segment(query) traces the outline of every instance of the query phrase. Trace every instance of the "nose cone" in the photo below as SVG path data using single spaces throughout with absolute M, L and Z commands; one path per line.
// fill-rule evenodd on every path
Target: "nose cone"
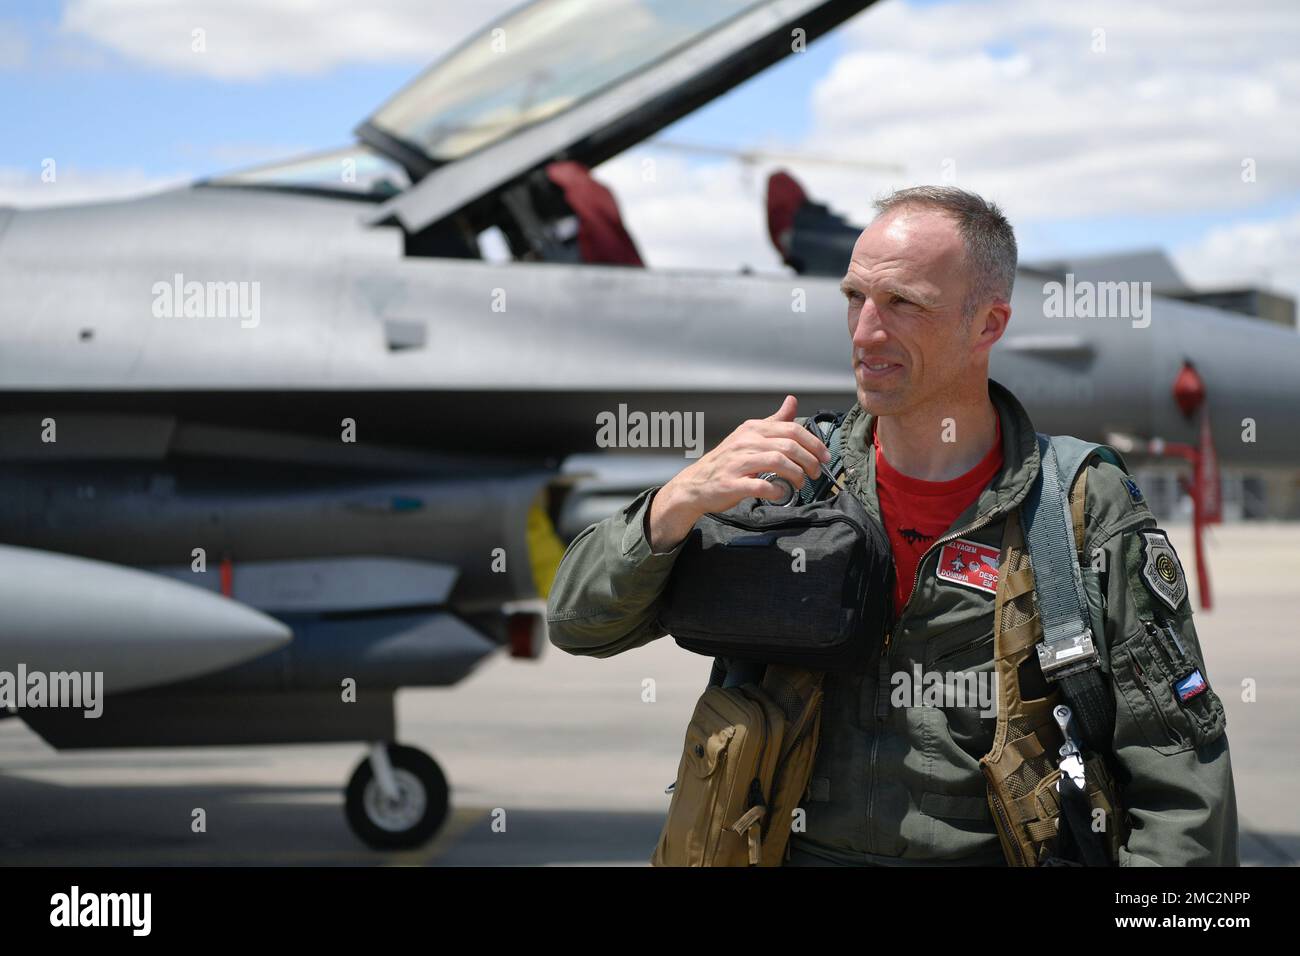
M 0 545 L 0 668 L 14 673 L 20 663 L 31 671 L 62 671 L 103 672 L 103 692 L 111 694 L 180 681 L 225 668 L 262 655 L 285 645 L 293 636 L 286 625 L 247 606 L 202 589 L 149 573 L 106 563 L 29 549 Z

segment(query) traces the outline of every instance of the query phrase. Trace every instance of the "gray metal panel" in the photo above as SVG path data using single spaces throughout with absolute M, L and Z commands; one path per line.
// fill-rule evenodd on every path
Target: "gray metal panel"
M 495 607 L 505 600 L 529 598 L 536 594 L 526 530 L 530 507 L 552 475 L 545 472 L 493 474 L 463 480 L 339 481 L 337 477 L 268 466 L 251 476 L 225 466 L 199 478 L 154 467 L 129 466 L 96 475 L 79 468 L 28 465 L 0 470 L 0 540 L 77 553 L 123 564 L 172 566 L 191 561 L 193 548 L 206 551 L 209 583 L 218 577 L 220 559 L 229 554 L 236 574 L 247 563 L 377 555 L 460 568 L 454 594 L 456 607 Z M 337 601 L 344 604 L 359 597 L 342 579 Z M 502 549 L 508 562 L 503 573 L 493 569 L 493 550 Z M 78 597 L 78 577 L 63 582 L 61 594 Z M 211 595 L 189 586 L 200 599 L 216 601 Z M 220 600 L 219 605 L 238 607 L 234 602 Z M 156 578 L 170 587 L 182 586 Z
M 1045 334 L 1007 334 L 998 343 L 998 348 L 1009 352 L 1058 358 L 1071 358 L 1079 360 L 1091 360 L 1095 351 L 1093 344 L 1080 334 Z
M 1030 264 L 1026 268 L 1062 275 L 1072 273 L 1076 281 L 1122 281 L 1151 282 L 1155 290 L 1162 292 L 1185 291 L 1189 288 L 1168 255 L 1161 248 L 1091 256 L 1082 256 Z
M 335 356 L 352 350 L 388 353 L 382 328 L 374 317 L 359 323 L 338 308 L 346 290 L 341 263 L 399 259 L 404 246 L 400 230 L 364 227 L 355 202 L 278 194 L 262 190 L 206 188 L 177 190 L 133 201 L 22 211 L 14 216 L 0 243 L 0 388 L 24 382 L 36 388 L 118 388 L 128 385 L 187 388 L 220 378 L 230 385 L 278 380 L 280 388 L 328 380 Z M 245 328 L 239 316 L 195 317 L 168 311 L 163 290 L 179 284 L 236 285 L 256 308 L 257 326 Z
M 194 690 L 280 690 L 293 692 L 330 689 L 341 696 L 344 680 L 354 680 L 358 697 L 401 687 L 454 685 L 500 648 L 452 613 L 438 612 L 363 615 L 334 618 L 286 617 L 293 628 L 294 640 L 289 646 L 233 668 L 166 690 L 182 697 Z
M 66 243 L 46 224 L 42 255 L 10 256 L 14 236 L 31 213 L 17 215 L 1 250 L 0 390 L 146 391 L 153 390 L 268 391 L 265 428 L 273 430 L 277 403 L 291 403 L 296 389 L 330 390 L 345 409 L 347 390 L 408 390 L 417 395 L 483 396 L 482 410 L 505 411 L 521 438 L 542 440 L 558 453 L 585 450 L 560 442 L 580 433 L 594 442 L 594 411 L 649 401 L 657 409 L 707 412 L 706 427 L 713 438 L 726 434 L 739 418 L 765 413 L 787 390 L 811 402 L 835 396 L 846 405 L 853 392 L 842 300 L 834 278 L 642 270 L 599 266 L 380 258 L 297 266 L 264 262 L 262 325 L 153 318 L 148 307 L 150 283 L 176 270 L 232 277 L 208 257 L 180 258 L 161 249 L 140 262 L 76 248 L 77 217 L 65 217 Z M 1133 328 L 1127 319 L 1051 319 L 1043 316 L 1043 276 L 1023 272 L 1007 336 L 1077 336 L 1086 339 L 1093 358 L 994 348 L 992 373 L 1028 401 L 1042 430 L 1102 439 L 1099 423 L 1123 423 L 1127 432 L 1184 440 L 1194 437 L 1167 394 L 1184 356 L 1196 364 L 1207 384 L 1216 432 L 1229 435 L 1251 416 L 1263 437 L 1256 444 L 1220 443 L 1223 461 L 1284 464 L 1300 459 L 1300 435 L 1290 425 L 1291 410 L 1300 403 L 1300 338 L 1294 332 L 1206 307 L 1155 297 L 1150 328 Z M 389 319 L 427 323 L 428 347 L 390 351 L 382 324 Z M 277 228 L 255 203 L 242 209 L 241 233 Z M 89 315 L 99 331 L 90 343 L 75 339 Z M 806 311 L 791 308 L 799 289 L 806 295 Z M 492 311 L 496 295 L 505 295 L 505 312 Z M 332 205 L 329 201 L 295 198 L 287 202 Z
M 1043 275 L 1021 274 L 1013 297 L 1013 313 L 1006 338 L 1027 335 L 1080 336 L 1088 342 L 1090 354 L 993 348 L 989 373 L 1021 398 L 1040 431 L 1104 441 L 1111 432 L 1196 443 L 1196 427 L 1182 417 L 1172 398 L 1171 388 L 1185 358 L 1193 362 L 1205 383 L 1217 450 L 1223 463 L 1294 465 L 1300 458 L 1300 434 L 1291 423 L 1300 401 L 1300 334 L 1211 308 L 1153 295 L 1149 327 L 1135 327 L 1131 318 L 1052 318 L 1044 315 Z M 1251 444 L 1236 440 L 1245 418 L 1255 419 L 1259 440 Z
M 445 604 L 460 572 L 456 565 L 382 557 L 346 557 L 281 561 L 243 562 L 231 565 L 231 599 L 265 612 L 294 613 L 357 612 Z M 187 567 L 155 568 L 156 573 L 219 593 L 221 588 L 221 568 L 212 566 L 202 573 Z
M 164 253 L 180 257 L 197 257 L 211 263 L 297 260 L 308 262 L 338 261 L 341 257 L 399 257 L 404 243 L 399 230 L 366 228 L 361 217 L 373 207 L 354 201 L 249 188 L 188 186 L 130 199 L 16 210 L 0 239 L 3 261 L 38 269 L 44 261 L 135 263 Z
M 438 221 L 561 152 L 582 162 L 584 156 L 571 150 L 575 144 L 634 115 L 646 123 L 641 139 L 656 132 L 664 122 L 661 100 L 693 82 L 706 82 L 709 73 L 744 49 L 768 37 L 793 28 L 814 15 L 833 17 L 836 24 L 866 8 L 875 0 L 775 0 L 742 15 L 679 52 L 543 122 L 431 172 L 416 185 L 381 206 L 368 217 L 373 224 L 396 218 L 412 233 Z M 720 82 L 708 99 L 727 90 L 735 81 Z
M 368 442 L 346 444 L 333 437 L 327 440 L 307 437 L 293 433 L 188 423 L 175 428 L 168 451 L 174 455 L 235 461 L 250 461 L 353 470 L 405 472 L 435 475 L 477 474 L 489 470 L 519 470 L 520 459 L 486 454 L 444 454 L 437 451 Z M 8 416 L 27 423 L 26 430 L 31 430 L 30 417 Z M 371 422 L 362 416 L 367 431 Z

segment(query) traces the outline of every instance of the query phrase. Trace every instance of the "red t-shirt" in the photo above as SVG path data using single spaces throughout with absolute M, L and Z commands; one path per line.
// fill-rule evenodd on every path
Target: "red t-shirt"
M 995 442 L 985 457 L 968 472 L 952 480 L 936 482 L 923 480 L 905 475 L 890 466 L 881 452 L 878 439 L 873 436 L 876 458 L 876 484 L 881 513 L 891 544 L 895 562 L 896 580 L 894 595 L 895 622 L 911 595 L 916 571 L 922 557 L 934 541 L 948 531 L 955 520 L 978 496 L 1000 471 L 1003 463 L 1000 423 L 997 419 Z

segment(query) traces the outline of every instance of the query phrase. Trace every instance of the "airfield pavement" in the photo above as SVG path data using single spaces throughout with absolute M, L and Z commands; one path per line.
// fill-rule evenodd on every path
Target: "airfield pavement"
M 364 751 L 360 745 L 55 752 L 16 718 L 0 721 L 0 863 L 12 865 L 645 865 L 662 823 L 687 718 L 707 678 L 710 663 L 664 640 L 607 661 L 572 657 L 549 647 L 537 662 L 495 657 L 454 689 L 402 691 L 398 698 L 399 740 L 435 754 L 452 784 L 453 811 L 438 838 L 420 850 L 371 852 L 350 833 L 342 813 L 342 788 Z M 1250 524 L 1211 528 L 1208 548 L 1215 608 L 1196 617 L 1212 683 L 1225 703 L 1238 799 L 1243 864 L 1293 866 L 1300 857 L 1300 524 Z M 1190 528 L 1171 524 L 1169 530 L 1195 592 Z M 206 810 L 207 832 L 191 832 L 191 812 Z M 655 681 L 655 701 L 643 701 L 643 680 Z M 1255 701 L 1243 700 L 1243 682 L 1254 680 Z

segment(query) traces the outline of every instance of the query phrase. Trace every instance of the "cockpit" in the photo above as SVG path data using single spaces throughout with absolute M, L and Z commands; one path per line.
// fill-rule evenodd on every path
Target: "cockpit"
M 205 180 L 204 186 L 274 189 L 369 202 L 362 219 L 372 226 L 401 226 L 407 256 L 481 259 L 480 236 L 498 232 L 515 261 L 576 262 L 639 266 L 644 262 L 609 190 L 591 177 L 590 171 L 790 53 L 792 32 L 811 40 L 869 4 L 870 0 L 611 0 L 535 0 L 482 29 L 398 91 L 355 129 L 356 145 Z

